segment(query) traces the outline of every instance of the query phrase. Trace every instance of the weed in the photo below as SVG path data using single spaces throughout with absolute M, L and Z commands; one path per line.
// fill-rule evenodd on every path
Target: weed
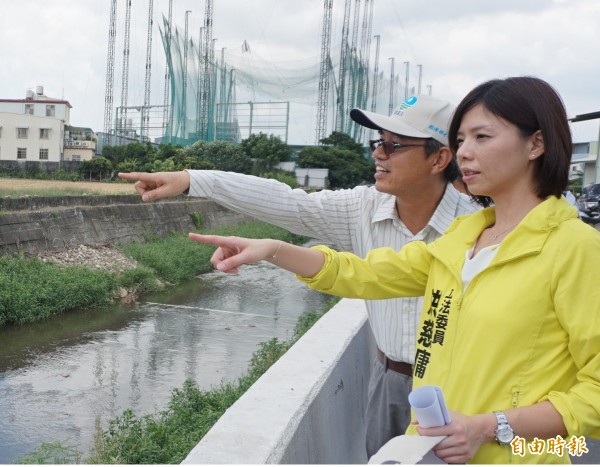
M 62 268 L 50 263 L 45 263 L 36 258 L 26 258 L 22 255 L 11 257 L 0 257 L 0 305 L 0 326 L 6 324 L 21 324 L 34 322 L 65 311 L 109 303 L 116 286 L 114 275 L 101 271 L 94 271 L 82 266 L 71 266 Z
M 43 444 L 33 452 L 19 458 L 15 463 L 22 464 L 80 464 L 82 461 L 82 453 L 75 447 L 67 445 L 61 442 L 53 442 Z
M 202 213 L 198 211 L 197 211 L 193 213 L 192 212 L 192 217 L 193 223 L 196 228 L 196 229 L 200 230 L 204 228 L 204 218 Z

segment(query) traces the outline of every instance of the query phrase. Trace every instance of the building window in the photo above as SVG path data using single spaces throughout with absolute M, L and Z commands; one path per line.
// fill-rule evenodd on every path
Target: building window
M 73 161 L 81 161 L 81 156 L 79 155 L 73 155 L 71 159 Z
M 50 129 L 46 128 L 41 128 L 40 131 L 40 139 L 49 139 L 49 133 Z
M 27 139 L 28 137 L 28 128 L 17 128 L 17 138 L 22 139 Z
M 48 160 L 49 153 L 49 149 L 42 149 L 42 147 L 39 151 L 39 160 Z
M 34 114 L 34 108 L 33 104 L 25 104 L 25 114 L 32 115 Z
M 55 105 L 46 105 L 46 116 L 49 117 L 54 117 L 55 115 Z
M 17 159 L 26 159 L 27 152 L 27 148 L 17 148 Z

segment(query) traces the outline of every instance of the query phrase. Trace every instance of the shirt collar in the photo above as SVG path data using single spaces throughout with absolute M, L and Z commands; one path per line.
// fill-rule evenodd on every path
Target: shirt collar
M 432 216 L 424 230 L 428 227 L 432 228 L 440 235 L 444 233 L 450 225 L 454 219 L 459 201 L 461 195 L 452 184 L 448 183 L 446 187 L 444 194 Z M 390 220 L 402 223 L 397 214 L 396 208 L 395 197 L 390 195 L 378 206 L 372 218 L 372 223 L 388 220 Z M 447 214 L 452 212 L 452 215 Z

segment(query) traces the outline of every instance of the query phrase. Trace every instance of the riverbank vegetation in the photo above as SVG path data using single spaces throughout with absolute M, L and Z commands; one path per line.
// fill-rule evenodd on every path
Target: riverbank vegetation
M 0 257 L 0 312 L 0 325 L 18 325 L 47 319 L 53 315 L 88 307 L 108 304 L 113 300 L 119 289 L 126 289 L 135 296 L 155 290 L 167 284 L 177 284 L 196 275 L 213 270 L 209 260 L 214 248 L 208 245 L 203 245 L 190 241 L 184 233 L 176 233 L 164 238 L 149 238 L 147 242 L 124 245 L 120 249 L 137 261 L 138 267 L 120 272 L 93 270 L 83 266 L 61 266 L 22 255 Z M 235 235 L 256 238 L 275 238 L 294 243 L 301 243 L 307 239 L 262 222 L 254 221 L 231 227 L 208 230 L 199 229 L 200 232 L 224 235 Z
M 151 415 L 138 416 L 129 410 L 108 423 L 106 431 L 99 425 L 92 451 L 87 459 L 79 448 L 66 441 L 55 441 L 43 444 L 36 450 L 15 461 L 22 464 L 97 464 L 180 463 L 189 452 L 228 408 L 300 337 L 310 328 L 315 321 L 338 300 L 333 298 L 323 309 L 304 314 L 299 319 L 292 338 L 288 341 L 281 341 L 276 338 L 262 344 L 252 356 L 247 372 L 236 381 L 206 390 L 201 389 L 190 379 L 180 388 L 174 390 L 165 410 Z M 60 266 L 34 258 L 27 258 L 22 255 L 0 257 L 0 287 L 4 292 L 0 298 L 0 323 L 17 324 L 49 318 L 54 314 L 84 307 L 109 303 L 118 287 L 136 287 L 139 293 L 152 291 L 163 284 L 177 284 L 193 276 L 213 270 L 209 260 L 214 248 L 208 245 L 200 245 L 189 240 L 186 234 L 173 234 L 164 238 L 151 238 L 145 243 L 132 243 L 121 247 L 122 252 L 136 260 L 139 266 L 119 273 L 90 269 L 83 266 Z M 223 235 L 236 235 L 254 238 L 276 238 L 295 243 L 302 243 L 309 240 L 263 222 L 254 221 L 231 227 L 198 231 Z

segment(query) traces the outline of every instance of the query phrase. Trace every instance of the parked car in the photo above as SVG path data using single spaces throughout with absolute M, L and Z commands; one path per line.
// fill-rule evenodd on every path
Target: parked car
M 581 219 L 586 222 L 592 224 L 600 223 L 600 208 L 599 204 L 600 200 L 600 183 L 589 185 L 583 188 L 582 192 L 577 201 Z

